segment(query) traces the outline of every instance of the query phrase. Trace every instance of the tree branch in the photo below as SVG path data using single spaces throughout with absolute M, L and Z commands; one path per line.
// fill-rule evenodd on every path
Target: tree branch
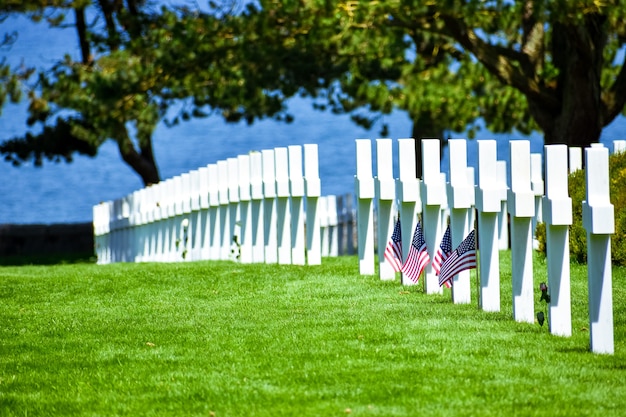
M 438 16 L 444 23 L 443 33 L 460 43 L 467 51 L 471 53 L 493 74 L 505 84 L 516 88 L 531 100 L 541 103 L 554 110 L 559 109 L 559 101 L 550 90 L 544 88 L 533 78 L 523 72 L 521 68 L 525 54 L 485 42 L 481 39 L 458 18 L 447 15 Z
M 89 43 L 87 39 L 87 28 L 85 18 L 85 12 L 84 8 L 78 8 L 80 9 L 75 9 L 76 27 L 82 59 L 82 63 L 86 65 L 90 65 L 93 61 L 93 57 L 91 56 Z
M 153 159 L 151 160 L 145 157 L 143 148 L 141 154 L 136 150 L 128 134 L 128 132 L 124 126 L 120 126 L 115 138 L 118 145 L 118 149 L 123 160 L 136 172 L 140 175 L 145 186 L 159 182 L 159 174 Z M 152 157 L 152 152 L 149 153 Z
M 108 0 L 98 0 L 99 5 L 101 9 L 105 19 L 108 36 L 108 44 L 111 50 L 117 50 L 119 46 L 118 34 L 115 23 L 114 16 L 114 8 L 112 3 Z
M 602 103 L 603 107 L 602 111 L 603 117 L 603 125 L 606 126 L 620 114 L 626 105 L 626 56 L 625 54 L 620 71 L 614 82 L 609 89 L 602 94 Z
M 524 5 L 524 11 L 522 19 L 522 51 L 527 57 L 529 65 L 530 64 L 529 68 L 523 67 L 527 75 L 536 74 L 538 69 L 542 67 L 544 62 L 544 56 L 545 52 L 544 39 L 545 34 L 543 24 L 536 19 L 533 5 L 533 1 L 527 0 Z

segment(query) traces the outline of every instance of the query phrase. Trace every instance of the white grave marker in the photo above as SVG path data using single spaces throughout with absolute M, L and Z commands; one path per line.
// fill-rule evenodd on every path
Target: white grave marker
M 209 259 L 210 242 L 208 236 L 210 226 L 209 223 L 209 170 L 208 166 L 198 168 L 198 204 L 199 208 L 198 215 L 198 221 L 200 224 L 200 230 L 196 229 L 196 236 L 199 246 L 199 254 L 197 255 L 198 259 L 204 260 Z
M 507 192 L 509 188 L 507 180 L 508 179 L 507 166 L 507 162 L 498 160 L 497 163 L 497 182 L 502 194 L 501 195 L 501 208 L 498 214 L 498 246 L 499 250 L 505 250 L 509 249 L 509 226 L 508 215 L 507 200 L 508 196 Z
M 219 217 L 220 221 L 219 225 L 220 247 L 220 260 L 229 260 L 231 253 L 231 238 L 232 240 L 230 221 L 235 222 L 237 219 L 231 219 L 229 204 L 229 178 L 228 162 L 225 160 L 221 160 L 217 162 L 218 176 L 218 189 L 220 206 L 219 207 Z
M 403 258 L 405 261 L 411 246 L 413 236 L 418 220 L 418 215 L 421 211 L 420 182 L 416 176 L 415 144 L 415 140 L 411 138 L 398 139 L 398 155 L 399 177 L 396 181 L 396 192 L 399 208 L 401 222 Z M 402 285 L 413 285 L 416 284 L 402 273 Z
M 535 234 L 537 223 L 543 222 L 541 204 L 544 193 L 544 189 L 542 157 L 541 153 L 533 153 L 531 156 L 531 187 L 535 197 L 535 214 L 532 225 L 533 237 Z M 534 238 L 534 249 L 538 248 L 538 240 Z
M 275 149 L 276 196 L 277 218 L 277 226 L 278 264 L 291 264 L 291 219 L 289 172 L 288 148 L 283 147 L 279 147 Z
M 192 240 L 190 243 L 191 251 L 190 256 L 190 260 L 201 260 L 202 241 L 204 224 L 200 210 L 201 187 L 200 184 L 200 169 L 189 171 L 190 177 L 190 204 L 191 208 L 190 219 L 192 229 L 191 234 Z
M 263 173 L 264 205 L 263 209 L 264 213 L 264 246 L 265 262 L 269 264 L 278 263 L 278 249 L 277 232 L 278 226 L 276 204 L 276 184 L 275 161 L 275 154 L 274 150 L 262 150 L 262 157 Z
M 251 224 L 252 228 L 251 232 L 252 244 L 252 262 L 257 263 L 261 263 L 265 261 L 264 248 L 264 227 L 265 221 L 263 211 L 264 207 L 263 172 L 262 152 L 250 152 L 250 173 L 251 195 Z
M 110 230 L 111 252 L 111 262 L 115 263 L 120 261 L 119 247 L 120 245 L 120 227 L 119 227 L 121 216 L 121 206 L 122 200 L 119 198 L 112 201 L 111 213 L 110 222 Z
M 193 225 L 191 217 L 191 174 L 188 172 L 181 174 L 180 184 L 180 191 L 178 195 L 178 198 L 181 203 L 181 209 L 182 213 L 179 217 L 180 226 L 179 239 L 179 261 L 191 261 L 191 247 L 193 239 Z
M 143 215 L 144 196 L 146 188 L 142 188 L 133 192 L 133 207 L 131 207 L 130 218 L 131 227 L 135 230 L 133 232 L 134 236 L 132 242 L 134 254 L 134 262 L 143 262 L 145 258 L 144 253 L 145 248 L 144 243 L 148 241 L 147 231 L 145 219 Z
M 304 144 L 304 171 L 306 202 L 306 237 L 307 263 L 310 265 L 321 265 L 321 251 L 320 210 L 321 182 L 319 176 L 319 169 L 318 144 Z
M 447 207 L 446 185 L 440 171 L 440 143 L 439 139 L 424 139 L 421 141 L 422 147 L 422 165 L 423 179 L 421 183 L 422 216 L 423 220 L 422 225 L 424 238 L 431 261 L 433 259 L 442 239 L 444 231 L 441 221 L 441 211 Z M 442 293 L 442 287 L 439 286 L 439 280 L 430 262 L 425 268 L 425 289 L 427 294 Z
M 240 245 L 240 261 L 243 263 L 252 263 L 252 247 L 253 249 L 252 234 L 251 195 L 250 160 L 250 155 L 240 155 L 237 157 L 238 165 L 238 175 L 239 197 L 240 202 L 239 205 Z
M 328 228 L 329 244 L 328 256 L 335 257 L 339 255 L 339 235 L 338 230 L 339 218 L 338 209 L 337 196 L 333 195 L 329 195 L 326 199 L 326 208 Z
M 154 189 L 153 185 L 148 185 L 143 189 L 142 198 L 141 214 L 145 229 L 145 238 L 143 243 L 142 258 L 141 262 L 151 262 L 151 251 L 154 239 L 155 233 L 153 214 L 152 208 L 154 204 Z
M 178 231 L 180 225 L 176 218 L 178 214 L 179 207 L 177 204 L 177 200 L 178 194 L 177 189 L 179 189 L 179 176 L 175 176 L 166 181 L 167 187 L 167 207 L 168 207 L 166 220 L 167 222 L 169 233 L 169 238 L 166 242 L 167 246 L 165 262 L 176 262 L 178 259 L 177 249 Z
M 150 251 L 153 232 L 152 210 L 151 209 L 153 197 L 153 190 L 151 185 L 149 185 L 140 190 L 140 195 L 141 203 L 139 215 L 141 219 L 140 221 L 142 225 L 142 241 L 140 242 L 141 250 L 140 257 L 137 261 L 142 262 L 149 262 L 150 258 Z
M 190 261 L 193 241 L 193 231 L 194 225 L 191 214 L 191 176 L 189 171 L 185 173 L 181 174 L 181 190 L 178 198 L 182 200 L 182 214 L 180 217 L 180 230 L 179 257 L 178 261 Z
M 144 200 L 142 204 L 142 210 L 147 229 L 146 234 L 146 241 L 144 241 L 144 251 L 143 262 L 152 262 L 154 258 L 154 253 L 157 229 L 154 217 L 154 209 L 156 197 L 156 189 L 155 185 L 150 185 L 145 188 Z
M 359 270 L 361 275 L 375 275 L 374 241 L 373 210 L 373 200 L 375 196 L 375 192 L 374 179 L 372 175 L 372 154 L 371 141 L 368 139 L 356 139 L 356 157 L 357 173 L 355 177 L 355 192 L 358 204 L 357 207 L 357 227 Z
M 106 257 L 106 249 L 108 245 L 107 239 L 109 222 L 108 215 L 108 202 L 102 202 L 92 207 L 94 234 L 94 242 L 97 264 L 104 264 L 108 263 Z
M 162 238 L 162 232 L 161 209 L 160 205 L 161 203 L 161 196 L 162 182 L 151 185 L 152 193 L 152 199 L 148 208 L 151 212 L 150 217 L 152 223 L 151 226 L 151 233 L 149 255 L 150 262 L 160 262 L 161 251 L 160 253 Z
M 534 323 L 533 274 L 533 241 L 532 224 L 535 213 L 535 196 L 531 186 L 531 165 L 530 142 L 526 140 L 515 140 L 509 142 L 510 150 L 510 181 L 511 187 L 508 193 L 508 209 L 510 216 L 511 230 L 512 282 L 513 308 L 513 316 L 516 321 L 521 322 Z
M 569 150 L 569 174 L 576 171 L 582 169 L 582 148 L 578 147 L 570 147 Z
M 544 149 L 545 159 L 545 176 L 546 194 L 542 201 L 543 215 L 546 226 L 546 241 L 548 280 L 548 287 L 550 299 L 549 308 L 549 327 L 552 334 L 560 336 L 572 336 L 571 311 L 570 269 L 569 246 L 569 227 L 572 223 L 572 202 L 568 194 L 568 149 L 566 145 L 545 145 Z
M 157 230 L 157 224 L 154 217 L 155 212 L 154 208 L 156 204 L 156 189 L 155 184 L 147 186 L 143 208 L 144 214 L 148 230 L 148 240 L 145 244 L 146 250 L 145 248 L 144 260 L 147 262 L 153 262 L 154 260 Z
M 240 223 L 241 219 L 240 214 L 241 207 L 240 203 L 239 184 L 238 161 L 236 157 L 227 158 L 227 164 L 229 209 L 229 215 L 230 219 L 229 226 L 229 259 L 235 261 L 240 261 L 241 255 L 241 227 Z
M 175 242 L 177 238 L 176 229 L 176 209 L 175 205 L 176 195 L 176 177 L 167 178 L 163 183 L 163 191 L 162 200 L 163 208 L 162 217 L 164 233 L 163 248 L 163 262 L 175 262 L 177 259 Z
M 336 238 L 338 255 L 354 254 L 354 225 L 356 221 L 356 215 L 355 210 L 352 209 L 353 202 L 353 198 L 352 194 L 346 194 L 342 195 L 336 196 L 336 214 L 333 218 L 331 214 L 331 220 L 336 227 Z
M 326 196 L 321 196 L 319 200 L 319 215 L 320 219 L 321 249 L 321 257 L 328 257 L 330 248 L 330 233 L 328 219 L 328 213 L 327 209 L 328 203 L 327 201 L 328 197 Z
M 610 354 L 614 353 L 612 297 L 611 245 L 611 236 L 614 232 L 614 206 L 610 203 L 609 188 L 609 176 L 608 149 L 601 146 L 593 146 L 585 149 L 586 170 L 586 199 L 582 204 L 583 225 L 587 232 L 587 249 L 588 287 L 590 331 L 590 345 L 593 352 Z
M 224 192 L 221 190 L 220 171 L 220 163 L 208 164 L 208 193 L 209 215 L 207 235 L 209 241 L 208 245 L 209 249 L 208 254 L 208 259 L 215 260 L 222 259 L 222 245 L 223 239 L 222 234 L 224 230 L 223 223 L 228 220 L 222 217 L 223 213 L 222 209 L 223 205 L 222 200 Z
M 475 197 L 476 177 L 475 168 L 468 166 L 467 169 L 467 179 L 468 183 L 472 185 L 473 191 L 473 195 L 472 199 L 473 205 L 472 209 L 470 211 L 470 230 L 476 227 L 476 216 Z
M 121 199 L 119 198 L 112 201 L 111 207 L 110 226 L 111 257 L 111 262 L 119 262 L 119 235 L 120 231 L 119 226 L 119 219 L 121 215 Z
M 389 261 L 384 256 L 386 247 L 391 238 L 395 224 L 393 209 L 395 197 L 395 185 L 393 175 L 393 164 L 392 143 L 392 139 L 376 139 L 377 151 L 377 175 L 375 180 L 377 208 L 378 246 L 379 276 L 381 280 L 391 280 L 395 279 L 396 273 Z
M 180 223 L 177 218 L 179 214 L 180 207 L 177 203 L 180 176 L 174 176 L 168 183 L 168 192 L 169 196 L 168 201 L 168 214 L 167 218 L 169 233 L 167 256 L 166 261 L 169 262 L 174 262 L 178 261 L 177 242 L 179 238 L 179 234 L 178 234 Z
M 478 246 L 480 250 L 479 263 L 480 289 L 480 305 L 484 311 L 496 312 L 500 310 L 500 278 L 499 263 L 497 217 L 501 207 L 501 192 L 497 185 L 497 170 L 496 166 L 497 150 L 496 140 L 478 140 L 478 183 L 475 190 L 475 194 L 478 223 Z
M 144 207 L 147 203 L 145 195 L 147 188 L 143 188 L 134 191 L 128 195 L 128 200 L 129 204 L 128 213 L 128 223 L 129 233 L 126 238 L 130 239 L 126 243 L 129 262 L 145 262 L 147 258 L 146 250 L 149 243 L 147 217 L 144 212 Z
M 136 251 L 137 249 L 135 244 L 137 228 L 136 216 L 133 214 L 138 205 L 137 198 L 137 192 L 133 191 L 132 193 L 128 194 L 125 198 L 127 206 L 126 217 L 126 225 L 124 230 L 125 234 L 125 240 L 123 248 L 125 253 L 125 262 L 135 262 Z
M 164 219 L 164 201 L 163 197 L 164 191 L 164 180 L 152 186 L 156 188 L 155 189 L 153 212 L 153 218 L 155 223 L 154 227 L 156 230 L 156 235 L 154 239 L 152 253 L 152 261 L 157 262 L 163 262 L 164 252 L 163 252 L 165 236 Z
M 305 183 L 303 175 L 303 162 L 302 147 L 299 145 L 288 146 L 289 172 L 289 178 L 291 202 L 291 262 L 295 265 L 302 265 L 306 264 L 306 242 L 305 229 L 304 206 Z
M 162 182 L 163 186 L 161 199 L 162 209 L 163 246 L 162 251 L 162 262 L 172 262 L 171 255 L 172 227 L 174 213 L 173 212 L 173 206 L 172 202 L 174 179 L 171 177 Z
M 453 251 L 469 233 L 473 227 L 471 212 L 474 202 L 474 194 L 473 181 L 468 178 L 467 155 L 467 143 L 465 139 L 451 139 L 448 141 L 449 151 L 449 159 L 450 181 L 448 185 L 448 204 L 450 211 L 450 227 L 452 246 Z M 466 270 L 458 274 L 453 278 L 452 293 L 452 299 L 455 304 L 466 304 L 471 302 L 470 270 Z

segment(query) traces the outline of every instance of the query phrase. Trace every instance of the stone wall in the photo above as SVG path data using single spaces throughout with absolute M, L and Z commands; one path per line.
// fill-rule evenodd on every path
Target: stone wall
M 94 253 L 93 227 L 91 223 L 78 223 L 74 224 L 39 224 L 19 225 L 5 224 L 0 226 L 0 257 L 31 256 L 81 255 Z

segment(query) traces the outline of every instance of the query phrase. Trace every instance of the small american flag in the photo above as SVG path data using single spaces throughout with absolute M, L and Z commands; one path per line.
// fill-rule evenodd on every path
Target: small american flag
M 407 259 L 402 268 L 402 273 L 414 282 L 417 283 L 419 279 L 421 272 L 430 261 L 425 240 L 423 234 L 420 223 L 418 221 L 407 257 Z
M 395 226 L 390 240 L 387 244 L 384 255 L 385 258 L 391 265 L 396 272 L 400 272 L 402 268 L 402 250 L 401 229 L 400 218 L 398 218 L 395 224 Z
M 442 285 L 447 281 L 452 280 L 453 277 L 459 273 L 465 270 L 476 268 L 476 245 L 475 230 L 472 230 L 469 234 L 453 252 L 448 257 L 441 266 L 439 274 L 439 284 Z
M 438 249 L 433 258 L 432 262 L 432 266 L 434 270 L 436 275 L 439 275 L 441 266 L 448 257 L 452 251 L 452 247 L 450 227 L 448 226 L 445 232 L 442 240 Z M 451 280 L 447 280 L 444 284 L 449 288 L 451 287 Z

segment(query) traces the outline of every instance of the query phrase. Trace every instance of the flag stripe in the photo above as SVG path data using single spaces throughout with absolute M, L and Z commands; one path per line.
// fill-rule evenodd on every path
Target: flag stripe
M 402 250 L 401 229 L 400 218 L 398 218 L 395 225 L 391 238 L 387 245 L 385 249 L 384 256 L 386 260 L 390 263 L 395 272 L 400 272 L 402 268 Z
M 401 260 L 402 254 L 398 252 L 398 250 L 395 246 L 393 249 L 387 248 L 384 255 L 386 260 L 389 262 L 393 269 L 397 272 L 401 271 L 402 267 L 402 262 Z
M 448 277 L 447 281 L 452 279 L 456 275 L 465 270 L 475 268 L 476 264 L 475 258 L 471 259 L 473 258 L 469 257 L 463 258 L 458 258 L 452 268 L 448 269 L 443 277 Z M 441 282 L 441 277 L 440 280 Z
M 451 237 L 450 232 L 450 227 L 448 226 L 445 232 L 440 245 L 432 260 L 432 267 L 436 275 L 439 275 L 440 268 L 443 263 L 448 257 L 452 251 Z
M 425 240 L 424 239 L 420 223 L 418 221 L 414 234 L 407 258 L 402 268 L 402 273 L 415 283 L 418 282 L 421 272 L 430 261 Z
M 447 282 L 452 280 L 454 276 L 463 271 L 469 269 L 476 268 L 476 253 L 475 230 L 472 230 L 468 235 L 454 251 L 450 255 L 441 266 L 439 276 L 439 282 L 440 286 Z

